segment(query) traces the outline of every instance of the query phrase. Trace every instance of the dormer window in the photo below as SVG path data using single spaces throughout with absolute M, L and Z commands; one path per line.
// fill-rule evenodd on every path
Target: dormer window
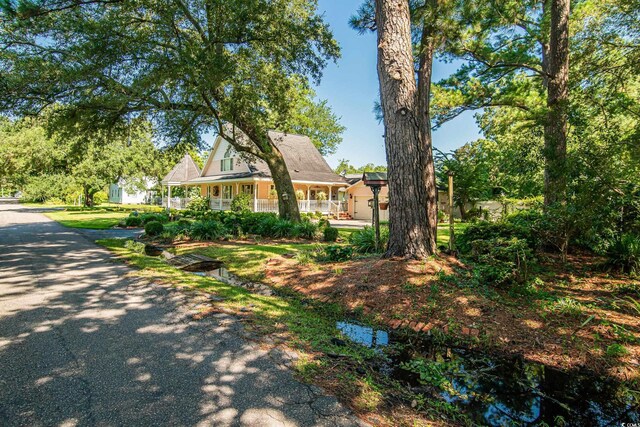
M 234 154 L 232 146 L 229 146 L 226 151 L 223 159 L 220 160 L 221 163 L 220 166 L 221 171 L 232 171 L 233 169 L 233 154 Z

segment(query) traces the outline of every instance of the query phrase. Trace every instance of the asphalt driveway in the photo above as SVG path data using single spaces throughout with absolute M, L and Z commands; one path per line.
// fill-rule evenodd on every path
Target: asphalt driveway
M 189 315 L 200 304 L 207 304 L 166 288 L 136 282 L 126 277 L 129 268 L 112 259 L 109 252 L 97 246 L 86 236 L 60 225 L 34 210 L 15 204 L 0 204 L 0 426 L 79 425 L 125 426 L 196 425 L 314 426 L 359 425 L 358 421 L 332 397 L 325 395 L 317 388 L 300 383 L 293 378 L 288 356 L 279 350 L 265 351 L 248 339 L 239 320 L 226 314 L 196 323 Z

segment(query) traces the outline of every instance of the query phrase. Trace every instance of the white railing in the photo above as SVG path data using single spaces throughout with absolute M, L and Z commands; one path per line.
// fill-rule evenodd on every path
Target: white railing
M 278 201 L 275 199 L 255 199 L 254 212 L 278 212 Z
M 230 199 L 211 198 L 213 199 L 210 199 L 210 206 L 212 210 L 229 210 L 231 207 L 231 199 Z
M 298 200 L 298 205 L 300 212 L 320 212 L 324 214 L 338 214 L 347 210 L 347 202 L 308 200 Z M 278 199 L 255 199 L 251 201 L 250 206 L 254 212 L 278 212 Z M 232 199 L 226 199 L 212 198 L 210 201 L 210 208 L 213 210 L 230 210 Z M 187 198 L 179 198 L 177 197 L 170 200 L 170 207 L 173 209 L 185 209 L 191 199 Z M 167 206 L 167 198 L 162 198 L 162 206 Z
M 191 199 L 187 198 L 173 197 L 168 201 L 166 197 L 165 197 L 163 198 L 162 199 L 162 205 L 163 207 L 167 207 L 167 203 L 169 202 L 169 207 L 172 209 L 185 209 L 188 204 L 190 203 Z

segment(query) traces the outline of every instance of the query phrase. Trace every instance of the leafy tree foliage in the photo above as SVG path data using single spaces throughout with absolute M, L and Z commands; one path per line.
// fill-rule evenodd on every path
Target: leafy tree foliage
M 157 151 L 152 142 L 149 123 L 141 121 L 115 126 L 109 131 L 97 130 L 89 133 L 70 130 L 66 129 L 62 132 L 52 132 L 44 118 L 38 119 L 27 118 L 13 122 L 5 121 L 0 132 L 0 152 L 7 160 L 0 170 L 0 177 L 14 184 L 15 188 L 24 190 L 28 198 L 40 201 L 55 197 L 63 200 L 83 194 L 85 203 L 89 205 L 93 204 L 93 196 L 107 186 L 125 176 L 130 185 L 142 184 L 146 177 L 156 177 L 164 172 L 161 160 L 161 153 Z
M 387 165 L 374 165 L 373 163 L 369 163 L 362 166 L 358 167 L 353 166 L 347 159 L 340 159 L 338 166 L 334 169 L 336 173 L 340 174 L 341 173 L 349 174 L 364 173 L 365 171 L 372 172 L 387 172 Z
M 437 176 L 440 186 L 448 188 L 448 172 L 454 172 L 454 203 L 460 210 L 462 219 L 466 219 L 466 206 L 480 200 L 487 200 L 493 196 L 490 178 L 490 153 L 485 148 L 484 141 L 481 140 L 467 144 L 451 153 L 440 153 L 436 157 L 436 164 Z
M 230 141 L 237 151 L 264 160 L 270 168 L 279 196 L 280 215 L 288 219 L 299 220 L 297 204 L 293 198 L 282 198 L 283 193 L 294 194 L 293 186 L 282 155 L 267 135 L 267 129 L 315 129 L 315 119 L 332 121 L 325 104 L 310 102 L 309 79 L 319 80 L 326 61 L 337 58 L 339 49 L 327 26 L 316 12 L 316 1 L 268 0 L 231 0 L 159 1 L 155 0 L 78 2 L 73 0 L 6 0 L 3 4 L 0 26 L 0 87 L 5 95 L 0 101 L 0 108 L 19 114 L 36 112 L 55 101 L 65 106 L 66 116 L 97 127 L 107 127 L 124 117 L 148 116 L 167 140 L 196 144 L 203 133 L 214 130 Z M 335 145 L 331 124 L 324 122 L 316 129 L 315 140 Z M 297 116 L 306 120 L 292 121 Z

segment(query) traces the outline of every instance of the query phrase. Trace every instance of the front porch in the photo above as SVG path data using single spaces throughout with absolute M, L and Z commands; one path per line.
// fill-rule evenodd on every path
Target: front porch
M 200 183 L 196 185 L 182 184 L 181 188 L 199 188 L 200 195 L 209 199 L 209 205 L 212 210 L 230 210 L 233 198 L 239 194 L 247 194 L 251 196 L 249 207 L 252 212 L 278 212 L 278 201 L 272 181 L 255 181 L 245 181 L 218 183 Z M 324 215 L 332 215 L 337 217 L 347 212 L 349 203 L 344 198 L 343 185 L 327 185 L 294 183 L 295 194 L 288 197 L 296 197 L 300 213 L 314 213 L 318 212 Z M 161 205 L 174 209 L 185 209 L 192 199 L 188 197 L 164 197 Z M 169 186 L 167 195 L 171 196 L 171 187 Z

